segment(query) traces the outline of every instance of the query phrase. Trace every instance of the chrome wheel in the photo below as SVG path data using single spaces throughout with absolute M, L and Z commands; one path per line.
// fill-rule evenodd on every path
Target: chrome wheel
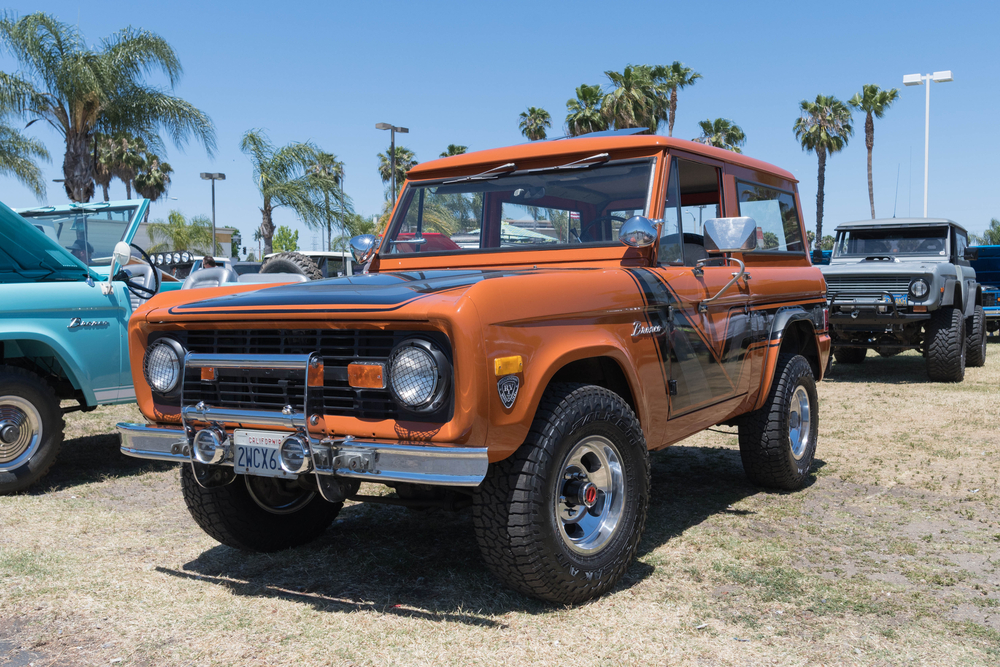
M 788 433 L 793 457 L 797 460 L 801 459 L 810 444 L 811 426 L 811 410 L 808 392 L 799 384 L 794 391 L 790 401 L 788 419 Z
M 270 513 L 279 515 L 291 514 L 300 510 L 311 502 L 317 493 L 294 486 L 292 482 L 278 478 L 244 475 L 245 481 L 251 499 L 261 508 Z
M 626 491 L 620 453 L 612 441 L 600 436 L 587 436 L 573 446 L 561 465 L 554 510 L 560 534 L 565 544 L 576 553 L 593 554 L 606 545 L 616 533 L 622 516 Z
M 7 395 L 0 397 L 0 470 L 14 470 L 27 463 L 36 452 L 42 440 L 43 429 L 41 415 L 34 405 L 20 396 Z

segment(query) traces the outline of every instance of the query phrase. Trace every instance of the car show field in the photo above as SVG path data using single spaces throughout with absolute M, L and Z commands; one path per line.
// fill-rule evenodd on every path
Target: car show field
M 985 367 L 968 369 L 963 384 L 928 382 L 922 357 L 912 351 L 859 366 L 837 365 L 820 385 L 820 447 L 810 484 L 799 493 L 768 493 L 746 482 L 734 435 L 706 431 L 651 456 L 653 480 L 648 524 L 637 558 L 620 583 L 601 599 L 574 607 L 551 606 L 512 592 L 488 572 L 474 544 L 471 512 L 417 511 L 381 505 L 348 503 L 335 524 L 309 546 L 268 554 L 246 554 L 217 543 L 197 528 L 176 491 L 178 466 L 122 457 L 113 423 L 139 417 L 135 406 L 114 406 L 68 415 L 64 451 L 48 476 L 28 493 L 0 498 L 0 665 L 340 664 L 344 665 L 551 664 L 608 665 L 904 664 L 981 665 L 1000 661 L 1000 492 L 996 472 L 1000 457 L 1000 431 L 995 422 L 1000 346 L 991 341 Z

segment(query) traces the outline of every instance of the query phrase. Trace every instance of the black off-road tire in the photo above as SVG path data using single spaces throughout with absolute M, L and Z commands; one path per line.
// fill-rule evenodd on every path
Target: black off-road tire
M 260 273 L 293 273 L 305 275 L 311 280 L 322 280 L 323 276 L 316 263 L 310 258 L 298 252 L 281 252 L 265 260 L 260 269 Z
M 987 340 L 986 319 L 982 306 L 976 305 L 972 316 L 966 319 L 966 365 L 970 367 L 983 367 L 986 362 Z
M 926 362 L 928 375 L 931 380 L 942 382 L 961 382 L 964 378 L 966 359 L 966 343 L 965 336 L 966 330 L 961 310 L 954 307 L 943 307 L 933 313 L 926 329 Z
M 767 401 L 761 408 L 745 415 L 740 421 L 738 435 L 741 457 L 745 473 L 752 483 L 762 487 L 789 490 L 799 489 L 807 482 L 815 454 L 818 434 L 818 398 L 815 379 L 809 362 L 802 355 L 782 354 L 778 360 Z M 808 425 L 800 454 L 796 456 L 790 434 L 792 423 L 790 408 L 799 388 L 803 390 L 809 405 Z
M 834 352 L 834 356 L 838 364 L 860 364 L 864 363 L 867 353 L 867 349 L 863 348 L 837 348 Z
M 58 398 L 51 387 L 35 374 L 20 368 L 0 365 L 0 420 L 5 407 L 3 397 L 12 397 L 26 402 L 31 405 L 39 418 L 40 443 L 34 454 L 15 469 L 0 473 L 0 495 L 17 492 L 25 489 L 37 481 L 47 473 L 56 459 L 64 437 L 64 421 Z M 12 464 L 17 458 L 13 450 L 16 445 L 11 442 L 9 456 L 3 456 L 5 447 L 0 440 L 0 457 Z M 13 406 L 12 402 L 6 409 L 15 409 L 24 414 L 20 407 Z
M 649 503 L 650 469 L 646 442 L 638 420 L 628 404 L 619 395 L 595 385 L 554 383 L 543 397 L 526 441 L 508 459 L 492 464 L 483 483 L 476 489 L 473 499 L 473 520 L 476 537 L 485 563 L 506 585 L 522 593 L 554 603 L 569 604 L 582 602 L 606 592 L 623 576 L 634 557 L 643 532 Z M 569 549 L 562 535 L 556 508 L 564 483 L 562 465 L 571 451 L 588 437 L 606 438 L 619 451 L 624 482 L 623 501 L 619 523 L 607 542 L 588 555 Z
M 308 543 L 319 537 L 329 526 L 343 507 L 343 503 L 328 503 L 318 493 L 302 490 L 304 497 L 310 497 L 296 510 L 281 514 L 264 509 L 251 494 L 247 476 L 239 475 L 229 485 L 205 489 L 197 483 L 190 464 L 183 464 L 181 468 L 180 478 L 184 500 L 192 517 L 206 533 L 221 543 L 241 550 L 259 552 L 274 552 Z M 283 483 L 275 478 L 251 478 L 249 483 L 258 484 Z

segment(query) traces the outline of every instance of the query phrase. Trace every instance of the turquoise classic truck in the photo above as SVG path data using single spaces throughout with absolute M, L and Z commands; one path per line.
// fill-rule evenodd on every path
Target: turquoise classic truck
M 0 203 L 0 495 L 22 490 L 43 476 L 55 461 L 63 436 L 63 413 L 75 410 L 91 410 L 99 405 L 132 402 L 135 398 L 129 365 L 126 332 L 130 314 L 144 300 L 161 289 L 175 289 L 181 286 L 143 260 L 141 251 L 129 254 L 127 247 L 138 229 L 149 203 L 145 199 L 29 209 L 17 212 Z

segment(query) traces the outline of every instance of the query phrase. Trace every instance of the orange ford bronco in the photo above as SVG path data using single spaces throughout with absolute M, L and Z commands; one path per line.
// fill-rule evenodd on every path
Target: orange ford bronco
M 807 480 L 817 441 L 817 384 L 829 356 L 825 283 L 807 256 L 795 180 L 790 173 L 745 156 L 682 140 L 617 132 L 477 152 L 421 164 L 410 171 L 390 222 L 381 237 L 356 237 L 351 246 L 365 270 L 353 276 L 260 289 L 244 285 L 160 294 L 130 319 L 129 340 L 137 400 L 149 424 L 118 424 L 126 455 L 181 463 L 181 487 L 192 516 L 211 537 L 239 549 L 273 551 L 307 543 L 325 531 L 347 499 L 362 500 L 360 482 L 382 483 L 396 491 L 373 498 L 411 506 L 470 506 L 483 559 L 513 589 L 550 601 L 572 604 L 606 592 L 626 571 L 641 539 L 651 491 L 648 454 L 718 423 L 737 425 L 745 473 L 760 486 L 796 490 Z

